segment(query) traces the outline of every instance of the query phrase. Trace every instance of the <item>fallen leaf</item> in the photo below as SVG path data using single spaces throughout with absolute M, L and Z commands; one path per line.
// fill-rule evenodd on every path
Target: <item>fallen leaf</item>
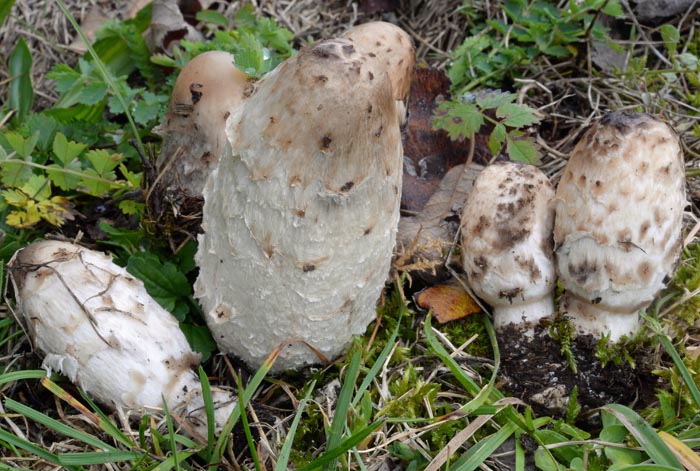
M 147 43 L 149 48 L 152 52 L 165 51 L 170 51 L 176 42 L 183 39 L 194 41 L 199 41 L 203 40 L 203 35 L 192 26 L 186 22 L 182 12 L 176 0 L 154 0 L 152 4 L 152 16 L 151 23 L 146 35 Z
M 680 440 L 666 432 L 662 431 L 658 431 L 657 433 L 683 465 L 688 471 L 700 471 L 700 457 L 693 450 Z
M 435 318 L 441 324 L 466 317 L 467 316 L 482 311 L 476 303 L 462 287 L 456 284 L 443 284 L 427 288 L 418 293 L 415 299 L 418 306 L 426 310 L 431 310 Z

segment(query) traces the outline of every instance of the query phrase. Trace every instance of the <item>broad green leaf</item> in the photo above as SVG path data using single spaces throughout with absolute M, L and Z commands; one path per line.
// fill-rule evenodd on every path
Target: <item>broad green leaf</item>
M 503 105 L 508 103 L 512 103 L 515 99 L 517 95 L 510 93 L 504 93 L 497 91 L 492 91 L 477 95 L 475 99 L 476 103 L 480 108 L 485 109 L 490 109 L 497 108 Z
M 3 159 L 0 163 L 0 179 L 5 186 L 10 187 L 16 187 L 20 186 L 30 178 L 33 174 L 31 168 L 28 166 L 23 164 L 21 160 L 17 159 Z
M 201 10 L 196 13 L 196 19 L 201 22 L 209 23 L 223 28 L 228 28 L 228 19 L 222 14 L 217 11 L 213 10 Z
M 240 35 L 239 43 L 239 47 L 236 52 L 236 61 L 235 65 L 245 72 L 251 75 L 258 75 L 262 72 L 264 57 L 263 47 L 254 35 L 249 33 L 244 33 Z
M 16 116 L 19 122 L 23 122 L 33 107 L 34 91 L 31 79 L 32 55 L 23 37 L 20 37 L 8 60 L 8 69 L 10 77 L 8 101 L 9 108 L 16 110 Z
M 142 214 L 145 209 L 145 204 L 140 202 L 129 199 L 123 200 L 118 203 L 118 207 L 123 214 L 128 215 L 133 215 Z
M 503 124 L 499 123 L 494 128 L 492 132 L 489 137 L 488 145 L 490 152 L 491 150 L 492 155 L 496 156 L 499 154 L 506 139 L 506 129 Z
M 217 346 L 209 330 L 206 326 L 196 326 L 196 325 L 181 323 L 180 327 L 193 350 L 201 354 L 201 362 L 204 363 L 210 358 L 212 353 L 216 351 Z
M 439 106 L 438 111 L 434 118 L 433 124 L 436 128 L 446 130 L 451 140 L 464 139 L 472 139 L 484 123 L 484 119 L 476 104 L 454 101 L 444 103 Z
M 687 53 L 682 53 L 677 56 L 677 58 L 683 66 L 688 69 L 694 70 L 698 70 L 699 66 L 699 60 L 697 56 L 691 53 L 685 52 Z
M 605 5 L 603 9 L 603 13 L 610 16 L 615 18 L 619 18 L 623 16 L 624 12 L 622 6 L 618 0 L 609 0 Z
M 88 151 L 86 155 L 92 166 L 94 168 L 98 175 L 105 177 L 109 176 L 112 180 L 114 177 L 114 173 L 109 173 L 118 166 L 122 158 L 122 154 L 110 154 L 106 149 L 94 149 L 89 151 Z
M 69 141 L 62 133 L 58 132 L 55 136 L 53 143 L 53 152 L 56 157 L 65 166 L 82 153 L 86 146 L 87 145 L 73 141 Z
M 540 163 L 540 154 L 534 146 L 534 144 L 531 140 L 523 138 L 514 139 L 509 134 L 506 138 L 508 154 L 511 160 L 522 162 L 535 165 Z
M 680 34 L 676 27 L 671 24 L 666 23 L 661 26 L 660 31 L 662 39 L 666 46 L 669 51 L 675 51 L 680 40 Z
M 540 121 L 540 120 L 535 114 L 534 110 L 525 105 L 521 105 L 513 103 L 506 103 L 498 107 L 496 114 L 499 118 L 505 118 L 503 124 L 510 127 L 519 128 L 531 125 Z
M 157 301 L 167 310 L 172 312 L 175 308 L 178 300 L 191 294 L 191 287 L 185 275 L 178 271 L 175 265 L 168 262 L 162 263 L 155 254 L 147 252 L 138 252 L 130 257 L 127 266 L 127 270 L 133 275 L 142 280 L 147 291 Z
M 50 198 L 51 194 L 51 189 L 49 180 L 45 177 L 37 175 L 32 175 L 28 181 L 21 187 L 21 191 L 31 198 L 38 201 L 44 200 Z
M 63 166 L 56 164 L 50 164 L 45 171 L 53 183 L 62 190 L 66 191 L 75 189 L 79 184 L 81 180 L 80 176 L 75 174 L 79 174 L 83 171 L 78 160 L 79 159 L 74 159 Z
M 15 152 L 21 157 L 28 160 L 31 156 L 35 148 L 39 138 L 39 131 L 37 131 L 29 138 L 25 138 L 17 132 L 9 132 L 4 135 L 5 138 Z
M 72 88 L 81 77 L 80 73 L 69 66 L 65 64 L 55 64 L 47 75 L 48 78 L 54 80 L 56 90 L 60 93 L 66 93 Z

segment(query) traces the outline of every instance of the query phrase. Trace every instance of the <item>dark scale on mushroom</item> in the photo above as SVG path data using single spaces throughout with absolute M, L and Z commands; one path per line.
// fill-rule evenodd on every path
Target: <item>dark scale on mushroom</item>
M 197 104 L 200 100 L 202 96 L 202 92 L 198 90 L 203 89 L 203 85 L 198 83 L 194 83 L 190 85 L 190 89 L 192 102 L 193 104 Z

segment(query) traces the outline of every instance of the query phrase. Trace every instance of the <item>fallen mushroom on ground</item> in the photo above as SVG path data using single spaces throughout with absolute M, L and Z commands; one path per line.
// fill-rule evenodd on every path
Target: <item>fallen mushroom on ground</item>
M 18 251 L 9 263 L 20 313 L 35 347 L 43 356 L 43 367 L 62 373 L 89 395 L 103 404 L 140 414 L 144 409 L 161 410 L 164 399 L 170 410 L 185 418 L 198 434 L 206 437 L 206 416 L 199 379 L 193 369 L 199 362 L 199 354 L 193 352 L 173 316 L 148 295 L 142 282 L 112 262 L 109 256 L 71 243 L 56 241 L 39 241 Z M 220 431 L 235 403 L 234 396 L 224 391 L 214 391 L 216 429 Z
M 560 311 L 569 317 L 579 333 L 606 334 L 613 341 L 636 334 L 640 325 L 638 312 L 646 308 L 664 286 L 664 280 L 675 269 L 682 247 L 682 214 L 686 205 L 684 164 L 678 136 L 670 126 L 649 114 L 616 112 L 606 116 L 587 131 L 574 150 L 565 168 L 557 189 L 554 233 L 557 272 L 566 291 L 560 300 Z
M 554 216 L 551 200 L 554 196 L 554 189 L 545 175 L 535 166 L 513 162 L 505 162 L 489 165 L 478 176 L 464 206 L 461 220 L 462 242 L 462 261 L 471 289 L 493 307 L 494 326 L 498 329 L 510 324 L 521 326 L 531 335 L 535 324 L 542 318 L 554 314 L 552 293 L 556 282 L 554 267 L 552 235 Z
M 230 144 L 215 174 L 208 181 L 204 191 L 203 230 L 196 259 L 201 270 L 194 289 L 213 335 L 222 351 L 236 354 L 252 367 L 259 367 L 273 349 L 288 341 L 274 367 L 277 372 L 340 356 L 354 334 L 361 334 L 376 315 L 375 308 L 389 270 L 399 213 L 402 160 L 399 114 L 391 79 L 383 63 L 345 38 L 314 43 L 287 60 L 258 83 L 256 91 L 229 119 L 227 131 Z
M 183 67 L 177 78 L 164 122 L 153 130 L 162 137 L 163 141 L 156 165 L 157 175 L 149 201 L 157 220 L 172 207 L 177 211 L 182 207 L 193 206 L 192 212 L 199 213 L 203 188 L 206 180 L 217 166 L 227 144 L 225 126 L 228 116 L 243 103 L 252 88 L 252 79 L 234 65 L 234 56 L 228 52 L 218 51 L 207 51 L 195 57 Z M 200 200 L 193 203 L 188 200 Z

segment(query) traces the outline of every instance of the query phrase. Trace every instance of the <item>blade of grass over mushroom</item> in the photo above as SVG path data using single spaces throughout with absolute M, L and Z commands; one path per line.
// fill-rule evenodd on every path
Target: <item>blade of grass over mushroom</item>
M 260 460 L 257 451 L 255 442 L 253 438 L 245 408 L 246 408 L 243 399 L 243 390 L 240 381 L 238 384 L 238 405 L 240 412 L 241 421 L 249 451 L 257 471 L 261 471 Z
M 644 419 L 631 409 L 625 406 L 618 404 L 609 404 L 600 409 L 611 414 L 617 418 L 627 429 L 632 434 L 639 444 L 654 462 L 661 465 L 673 467 L 679 469 L 683 468 L 681 464 L 675 455 L 668 447 L 655 431 Z
M 316 380 L 314 380 L 309 384 L 307 392 L 304 397 L 299 403 L 294 417 L 286 436 L 285 440 L 277 458 L 277 462 L 274 468 L 274 471 L 286 471 L 288 468 L 287 464 L 288 464 L 296 432 L 298 427 L 303 413 L 314 389 L 316 384 Z
M 8 397 L 5 401 L 5 407 L 10 410 L 22 415 L 27 418 L 44 426 L 64 436 L 73 438 L 96 448 L 111 451 L 118 451 L 115 447 L 106 443 L 93 435 L 80 430 L 75 429 L 32 408 L 16 401 Z
M 351 404 L 353 390 L 359 373 L 359 369 L 362 357 L 362 351 L 356 343 L 353 353 L 346 372 L 345 378 L 342 385 L 335 408 L 333 419 L 327 442 L 326 450 L 331 451 L 337 447 L 341 442 Z M 329 471 L 335 468 L 335 462 L 332 461 L 324 466 L 324 471 Z
M 210 463 L 209 470 L 214 471 L 218 468 L 218 464 L 222 458 L 234 427 L 240 418 L 241 410 L 239 407 L 234 407 L 231 412 L 215 445 L 212 456 L 210 456 Z M 252 378 L 250 382 L 241 395 L 239 400 L 242 407 L 246 406 L 262 383 L 265 377 L 272 367 L 281 352 L 282 346 L 278 346 L 267 358 L 261 367 Z
M 213 448 L 215 441 L 215 424 L 214 405 L 212 396 L 210 383 L 208 378 L 204 369 L 200 366 L 198 370 L 202 393 L 207 423 L 207 444 L 206 455 L 207 459 L 210 459 L 212 454 Z
M 657 336 L 662 345 L 672 359 L 685 384 L 696 408 L 700 409 L 700 391 L 692 375 L 677 351 L 668 335 L 664 332 L 658 320 L 642 312 L 641 316 L 650 328 Z
M 100 73 L 120 104 L 128 121 L 139 151 L 143 155 L 148 155 L 145 149 L 135 122 L 129 110 L 126 100 L 112 75 L 102 61 L 93 47 L 91 42 L 87 37 L 75 18 L 68 9 L 62 0 L 56 0 L 56 3 L 78 34 L 86 46 Z

